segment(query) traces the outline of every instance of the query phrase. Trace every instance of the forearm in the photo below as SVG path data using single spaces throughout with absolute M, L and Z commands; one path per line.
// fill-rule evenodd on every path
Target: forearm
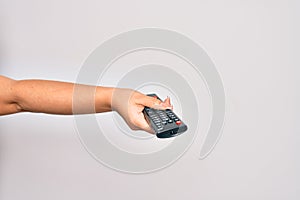
M 14 93 L 16 98 L 16 102 L 19 106 L 21 111 L 38 112 L 53 114 L 66 114 L 64 115 L 74 114 L 73 95 L 75 84 L 71 83 L 61 82 L 56 81 L 36 80 L 23 80 L 21 81 L 16 81 L 13 88 Z M 101 112 L 111 111 L 111 99 L 113 88 L 101 87 L 90 86 L 84 85 L 76 85 L 76 89 L 80 89 L 83 93 L 75 96 L 76 101 L 80 103 L 80 107 L 76 106 L 75 113 L 78 114 L 82 114 L 96 112 L 98 113 Z M 93 92 L 92 98 L 85 96 L 83 91 L 88 91 Z M 92 106 L 94 109 L 90 110 Z

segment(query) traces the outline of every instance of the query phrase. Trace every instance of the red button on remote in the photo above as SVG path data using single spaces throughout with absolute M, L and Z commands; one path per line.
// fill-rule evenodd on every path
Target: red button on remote
M 179 125 L 181 124 L 181 121 L 176 121 L 176 124 Z

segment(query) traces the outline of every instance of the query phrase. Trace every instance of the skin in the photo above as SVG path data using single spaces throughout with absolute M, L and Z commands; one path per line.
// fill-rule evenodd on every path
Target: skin
M 5 115 L 23 112 L 45 113 L 50 114 L 68 115 L 79 114 L 99 113 L 113 111 L 118 112 L 132 130 L 143 130 L 153 134 L 153 131 L 147 122 L 144 117 L 143 110 L 145 106 L 157 109 L 172 109 L 169 96 L 163 102 L 155 98 L 147 96 L 137 91 L 129 89 L 83 85 L 71 83 L 45 80 L 14 80 L 0 75 L 0 115 Z M 75 102 L 73 97 L 74 91 L 76 91 L 77 97 Z

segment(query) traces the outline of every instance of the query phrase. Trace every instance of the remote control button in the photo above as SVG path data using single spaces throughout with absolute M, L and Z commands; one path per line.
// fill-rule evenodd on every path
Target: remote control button
M 176 124 L 179 125 L 181 124 L 181 121 L 176 121 Z
M 172 123 L 174 121 L 170 119 L 169 121 L 168 119 L 168 123 Z
M 165 121 L 163 121 L 162 124 L 166 125 L 168 123 Z

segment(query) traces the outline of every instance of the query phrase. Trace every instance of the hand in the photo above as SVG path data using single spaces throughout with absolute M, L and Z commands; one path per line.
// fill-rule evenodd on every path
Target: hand
M 129 89 L 124 89 L 116 88 L 113 92 L 112 98 L 112 102 L 111 108 L 119 113 L 128 125 L 132 130 L 143 130 L 153 134 L 154 132 L 146 120 L 144 116 L 143 112 L 142 112 L 145 106 L 157 109 L 173 109 L 173 108 L 170 102 L 170 97 L 166 98 L 163 102 L 156 98 L 147 96 L 137 91 Z

